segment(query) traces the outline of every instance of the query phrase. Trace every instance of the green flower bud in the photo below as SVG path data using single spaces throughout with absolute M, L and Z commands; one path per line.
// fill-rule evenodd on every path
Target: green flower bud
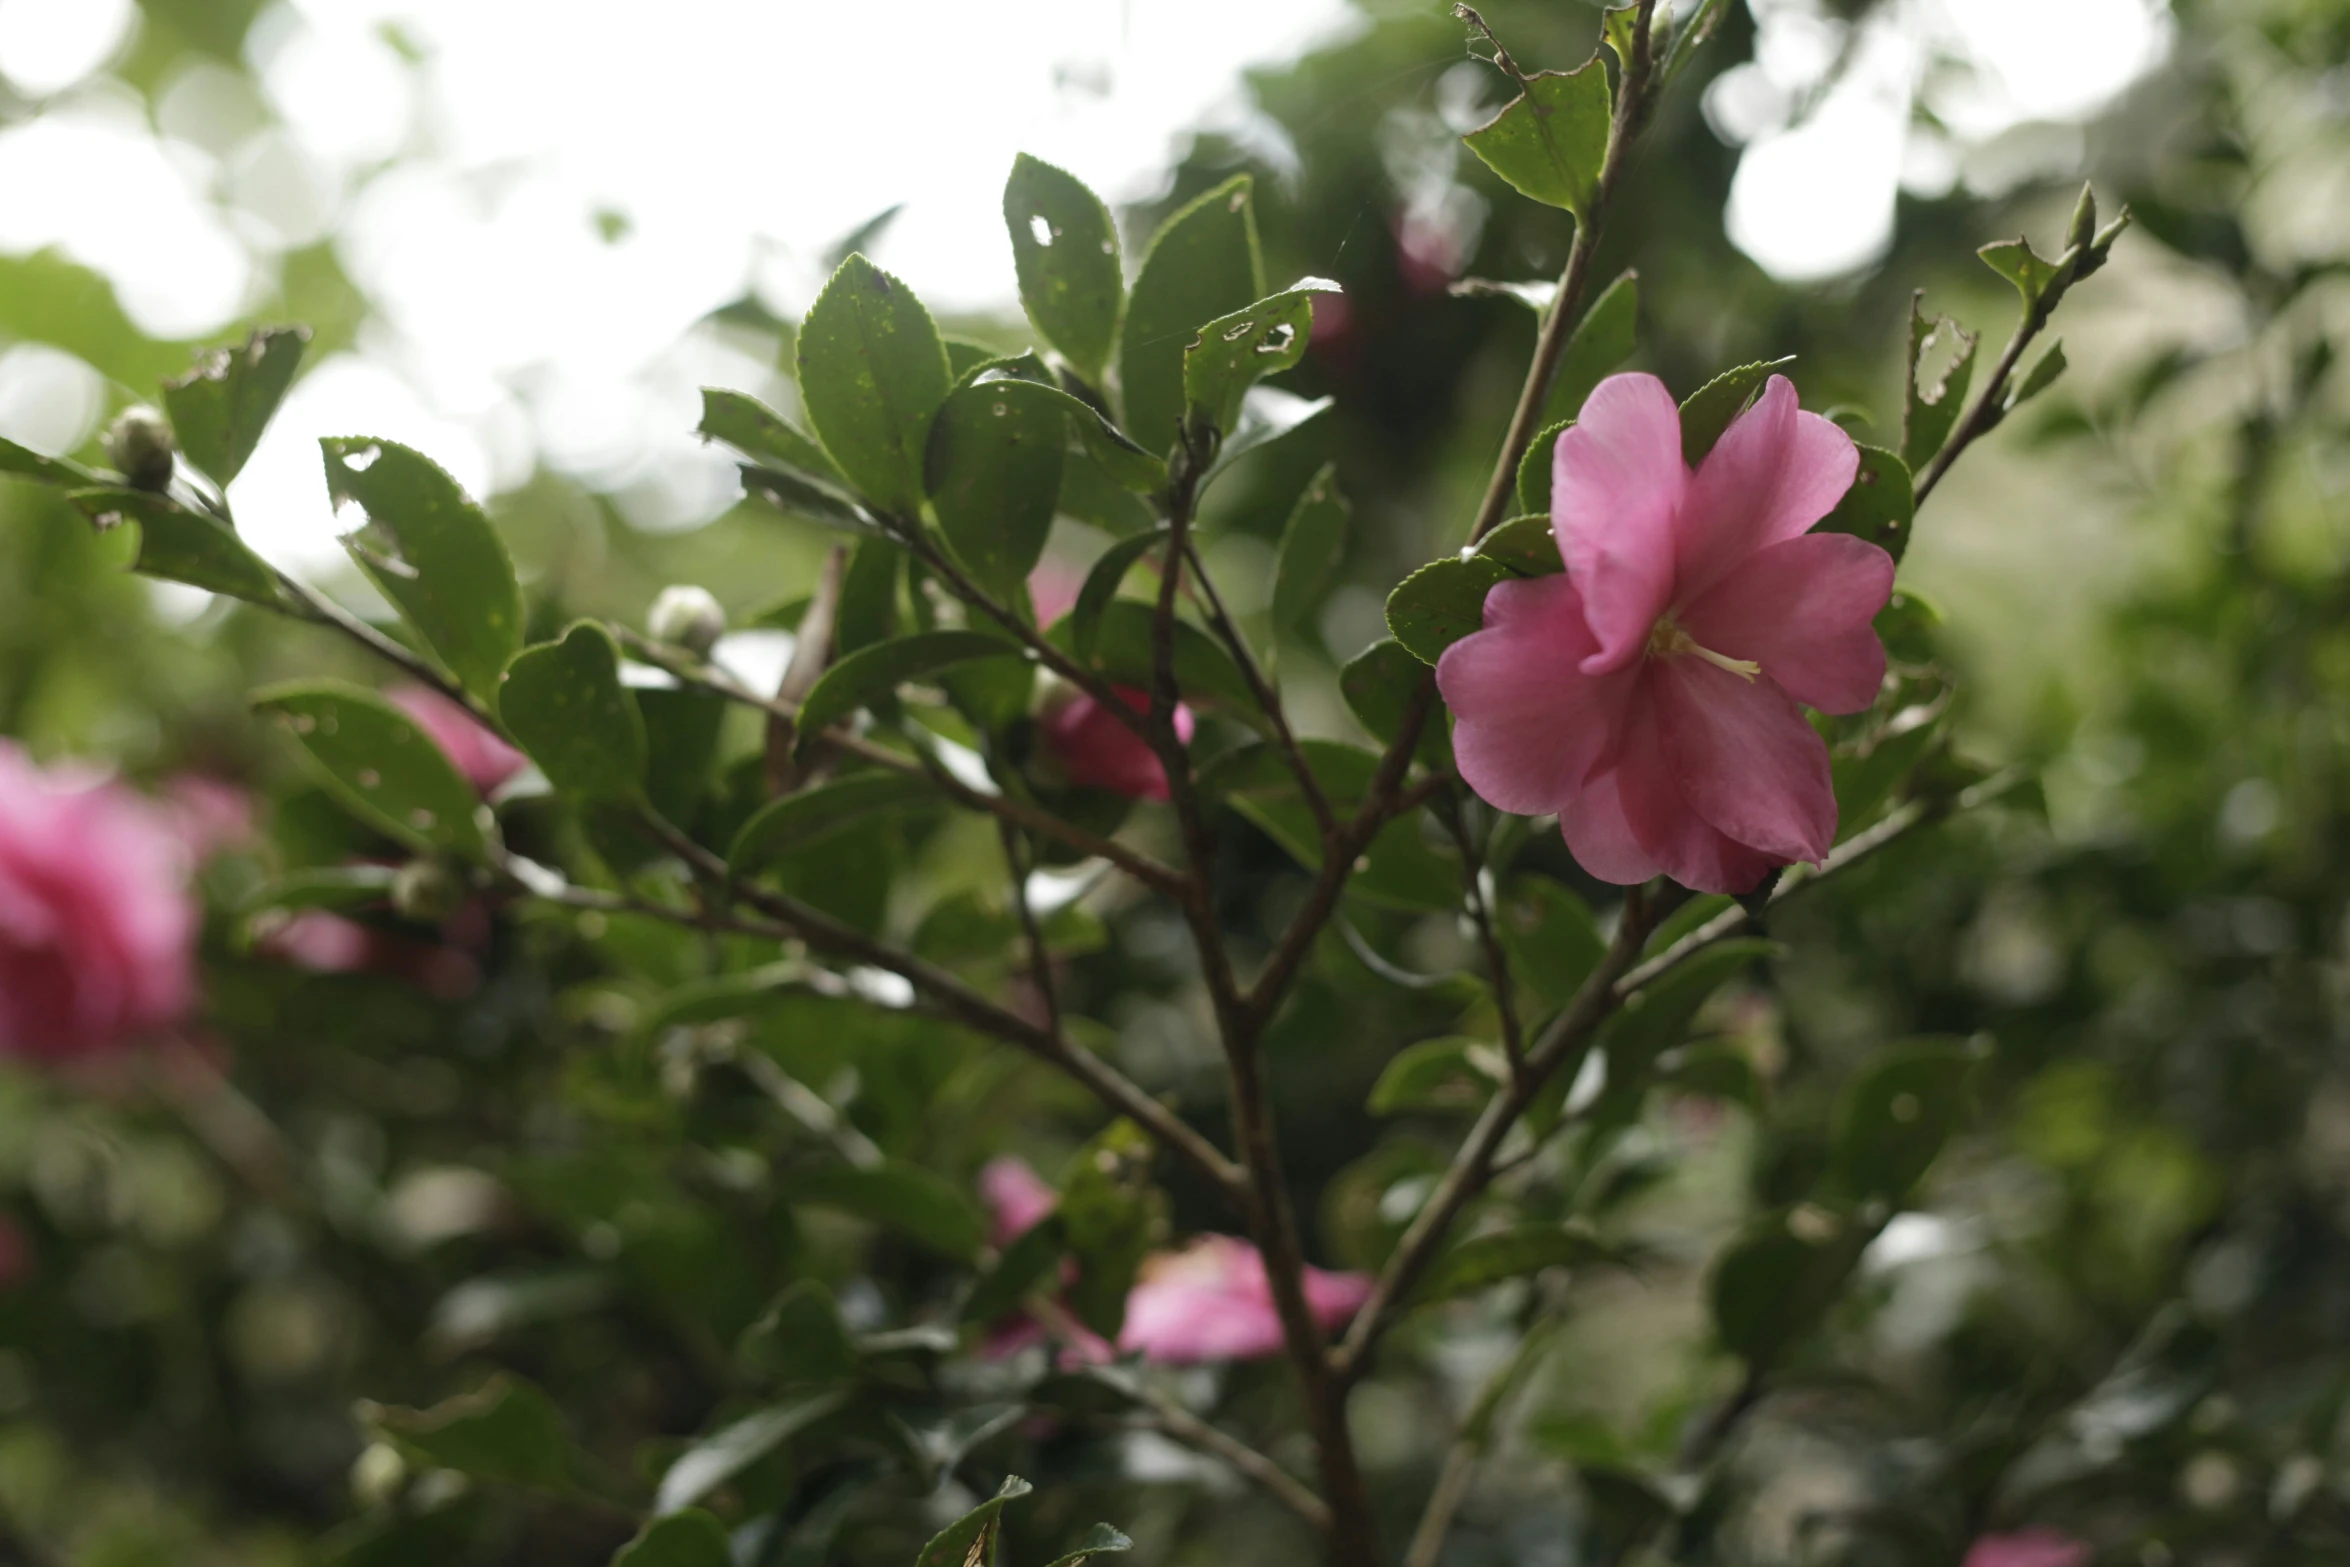
M 411 860 L 397 871 L 390 890 L 393 907 L 402 917 L 423 923 L 440 924 L 453 917 L 463 906 L 468 890 L 462 877 L 445 861 L 428 857 Z
M 675 585 L 665 588 L 655 599 L 649 614 L 649 632 L 654 639 L 684 648 L 698 656 L 706 656 L 726 630 L 727 618 L 723 607 L 705 588 L 689 585 Z
M 175 444 L 171 428 L 161 415 L 150 407 L 134 406 L 123 410 L 104 435 L 103 444 L 109 461 L 133 489 L 160 493 L 167 489 L 174 473 Z

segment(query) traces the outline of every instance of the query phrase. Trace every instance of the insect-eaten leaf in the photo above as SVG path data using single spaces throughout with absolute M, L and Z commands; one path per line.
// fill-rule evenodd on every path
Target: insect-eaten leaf
M 1022 305 L 1035 328 L 1087 381 L 1100 385 L 1113 343 L 1124 294 L 1116 229 L 1106 206 L 1086 185 L 1062 169 L 1022 153 L 1016 159 L 1003 196 L 1003 211 L 1012 246 Z
M 214 349 L 198 355 L 188 375 L 165 383 L 162 396 L 180 451 L 192 465 L 225 489 L 242 471 L 298 371 L 311 334 L 305 326 L 256 329 L 244 344 Z
M 1572 72 L 1544 71 L 1521 80 L 1522 91 L 1492 121 L 1462 138 L 1502 180 L 1533 200 L 1573 212 L 1587 221 L 1611 134 L 1612 96 L 1605 67 L 1597 55 Z

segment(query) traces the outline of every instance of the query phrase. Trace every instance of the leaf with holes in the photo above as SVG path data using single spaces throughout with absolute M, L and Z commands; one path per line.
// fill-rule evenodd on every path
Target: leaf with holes
M 1978 344 L 1976 336 L 1947 317 L 1928 318 L 1923 314 L 1922 293 L 1914 298 L 1905 364 L 1905 408 L 1901 457 L 1914 474 L 1941 451 L 1962 409 L 1971 382 Z M 1920 378 L 1925 350 L 1939 342 L 1946 332 L 1957 342 L 1957 351 L 1940 378 L 1930 387 Z
M 1386 621 L 1396 640 L 1423 664 L 1434 665 L 1449 645 L 1482 628 L 1485 598 L 1493 585 L 1514 574 L 1489 557 L 1477 556 L 1468 559 L 1448 558 L 1432 562 L 1406 577 L 1391 593 L 1386 604 Z
M 1916 510 L 1911 472 L 1896 453 L 1856 442 L 1859 461 L 1854 483 L 1826 518 L 1819 523 L 1816 531 L 1847 533 L 1881 546 L 1898 562 L 1906 551 Z
M 1593 389 L 1637 349 L 1638 281 L 1636 272 L 1627 271 L 1616 278 L 1588 308 L 1564 350 L 1545 405 L 1545 423 L 1574 420 Z M 1548 487 L 1546 481 L 1541 498 L 1527 510 L 1548 510 Z
M 1159 453 L 1174 446 L 1185 409 L 1185 351 L 1207 323 L 1243 310 L 1266 294 L 1248 175 L 1239 175 L 1208 191 L 1171 216 L 1154 237 L 1135 282 L 1120 333 L 1118 357 L 1125 427 L 1147 449 Z
M 1053 1560 L 1046 1567 L 1079 1567 L 1097 1555 L 1108 1553 L 1122 1553 L 1132 1549 L 1133 1541 L 1121 1531 L 1105 1523 L 1097 1523 L 1075 1549 Z
M 1002 1509 L 1007 1503 L 1030 1494 L 1034 1487 L 1018 1476 L 1006 1476 L 996 1495 L 954 1522 L 927 1543 L 914 1567 L 993 1567 Z
M 523 643 L 523 609 L 512 561 L 490 520 L 446 472 L 416 451 L 389 441 L 350 436 L 321 441 L 330 498 L 337 507 L 356 501 L 368 517 L 368 527 L 343 541 L 361 568 L 465 690 L 493 705 L 505 670 Z
M 925 475 L 934 511 L 947 542 L 974 578 L 1000 600 L 1015 597 L 1043 554 L 1061 486 L 1068 420 L 1058 400 L 1067 395 L 1026 381 L 1011 379 L 966 385 L 949 394 L 931 427 Z
M 1012 246 L 1022 305 L 1036 330 L 1087 380 L 1099 385 L 1108 361 L 1123 300 L 1122 270 L 1115 227 L 1103 202 L 1075 176 L 1024 153 L 1017 157 L 1003 194 L 1003 211 Z
M 1772 375 L 1794 362 L 1791 356 L 1772 361 L 1751 363 L 1726 371 L 1699 389 L 1680 405 L 1684 460 L 1693 468 L 1701 463 L 1725 431 L 1748 406 Z
M 744 879 L 762 873 L 786 855 L 827 840 L 873 816 L 917 809 L 937 802 L 934 786 L 925 778 L 892 772 L 875 771 L 855 774 L 768 803 L 742 825 L 727 855 L 731 874 Z
M 1872 1058 L 1854 1075 L 1843 1096 L 1835 1128 L 1830 1174 L 1836 1189 L 1856 1200 L 1877 1199 L 1898 1205 L 1911 1194 L 1963 1118 L 1966 1106 L 1966 1082 L 1974 1061 L 1962 1041 L 1926 1040 L 1895 1046 Z
M 1587 221 L 1609 141 L 1613 98 L 1605 68 L 1596 55 L 1573 72 L 1544 71 L 1522 80 L 1522 93 L 1487 124 L 1462 139 L 1504 181 L 1533 200 L 1571 211 Z
M 311 335 L 306 326 L 255 330 L 243 345 L 214 349 L 199 355 L 187 376 L 164 383 L 162 397 L 181 452 L 197 468 L 224 489 L 240 474 L 297 373 Z
M 838 468 L 818 444 L 780 415 L 743 393 L 706 387 L 702 391 L 703 413 L 696 432 L 706 441 L 721 441 L 761 465 L 787 469 L 832 483 L 844 482 Z
M 1321 601 L 1343 562 L 1351 513 L 1347 500 L 1337 486 L 1334 464 L 1327 464 L 1317 472 L 1291 510 L 1279 543 L 1271 605 L 1272 620 L 1276 630 L 1299 626 Z
M 1018 648 L 996 636 L 970 630 L 942 630 L 915 634 L 860 649 L 830 667 L 811 688 L 799 714 L 800 746 L 804 749 L 824 729 L 888 696 L 903 684 L 928 677 L 972 660 L 1023 656 Z
M 155 492 L 126 489 L 75 490 L 68 498 L 102 533 L 126 520 L 137 523 L 140 548 L 133 569 L 142 574 L 273 607 L 281 607 L 275 573 L 228 525 Z
M 620 683 L 618 650 L 607 631 L 584 620 L 571 626 L 559 641 L 528 648 L 514 658 L 500 691 L 498 710 L 507 729 L 558 791 L 585 799 L 630 802 L 642 799 L 647 762 L 645 725 L 630 692 Z
M 418 851 L 441 850 L 479 859 L 485 850 L 483 819 L 488 815 L 474 789 L 439 748 L 407 715 L 371 691 L 336 680 L 284 684 L 254 693 L 255 710 L 275 715 L 300 743 L 330 795 L 371 827 Z
M 930 315 L 904 283 L 856 254 L 844 260 L 807 314 L 797 341 L 798 380 L 809 416 L 829 455 L 860 492 L 885 510 L 911 518 L 921 506 L 925 455 L 932 419 L 948 395 L 953 379 L 946 351 Z
M 1302 360 L 1310 339 L 1315 294 L 1340 292 L 1339 285 L 1322 278 L 1306 278 L 1293 287 L 1205 324 L 1184 351 L 1184 389 L 1192 419 L 1203 422 L 1220 436 L 1237 425 L 1243 396 L 1259 380 L 1295 367 Z

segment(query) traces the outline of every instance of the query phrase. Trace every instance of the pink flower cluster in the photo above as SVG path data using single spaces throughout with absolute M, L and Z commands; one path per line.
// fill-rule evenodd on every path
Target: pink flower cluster
M 1171 797 L 1169 784 L 1159 756 L 1119 718 L 1088 694 L 1064 690 L 1048 700 L 1038 718 L 1038 733 L 1044 750 L 1071 785 L 1114 792 L 1132 798 L 1165 802 Z M 1050 625 L 1066 614 L 1076 601 L 1082 579 L 1063 565 L 1047 561 L 1029 579 L 1031 601 L 1040 625 Z M 1179 738 L 1188 745 L 1195 731 L 1195 718 L 1188 707 L 1179 703 L 1172 718 Z M 1148 693 L 1127 687 L 1113 687 L 1115 694 L 1136 713 L 1149 707 Z
M 1154 1363 L 1177 1365 L 1265 1357 L 1281 1351 L 1283 1334 L 1262 1255 L 1252 1244 L 1234 1237 L 1206 1234 L 1177 1250 L 1149 1256 L 1126 1302 L 1125 1320 L 1115 1347 L 1092 1334 L 1067 1349 L 1085 1358 L 1106 1363 L 1117 1352 L 1137 1354 Z M 1059 1195 L 1020 1160 L 999 1157 L 982 1170 L 981 1190 L 995 1217 L 995 1244 L 1005 1245 L 1051 1214 Z M 1329 1272 L 1308 1267 L 1303 1281 L 1309 1307 L 1326 1330 L 1343 1325 L 1367 1298 L 1372 1282 L 1366 1274 Z M 1043 1339 L 1043 1330 L 1023 1320 L 991 1338 L 989 1353 L 1004 1356 Z
M 1554 448 L 1552 520 L 1566 573 L 1494 585 L 1484 603 L 1483 628 L 1449 647 L 1438 664 L 1438 686 L 1457 719 L 1453 740 L 1462 776 L 1487 802 L 1513 814 L 1556 814 L 1571 852 L 1594 877 L 1626 885 L 1664 874 L 1695 890 L 1742 894 L 1785 863 L 1822 860 L 1835 839 L 1837 815 L 1826 746 L 1801 707 L 1839 715 L 1868 708 L 1884 679 L 1886 655 L 1871 622 L 1890 598 L 1895 566 L 1886 551 L 1851 535 L 1811 532 L 1853 484 L 1858 458 L 1853 442 L 1831 420 L 1799 411 L 1793 385 L 1775 376 L 1693 472 L 1684 461 L 1679 407 L 1656 377 L 1628 373 L 1601 382 Z

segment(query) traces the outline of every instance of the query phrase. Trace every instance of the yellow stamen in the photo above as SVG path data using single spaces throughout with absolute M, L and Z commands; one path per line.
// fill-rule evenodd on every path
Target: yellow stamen
M 1703 646 L 1695 641 L 1668 616 L 1660 619 L 1652 631 L 1647 650 L 1650 656 L 1691 654 L 1750 683 L 1759 675 L 1762 666 L 1756 661 L 1734 659 Z

